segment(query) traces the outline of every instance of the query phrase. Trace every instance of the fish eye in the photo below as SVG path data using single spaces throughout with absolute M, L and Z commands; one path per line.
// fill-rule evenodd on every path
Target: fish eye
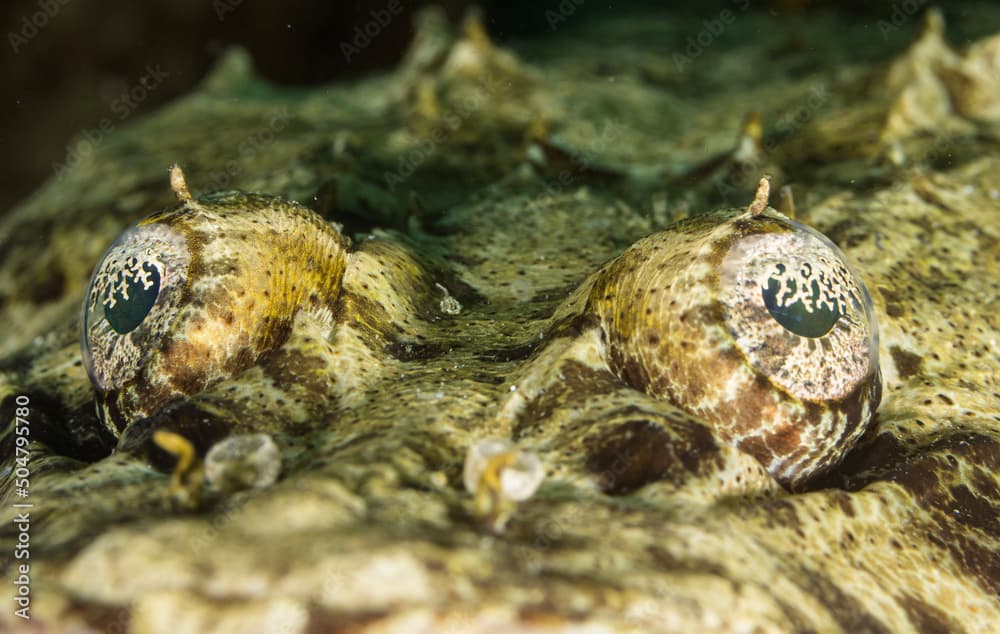
M 839 249 L 823 235 L 810 227 L 786 218 L 764 216 L 746 220 L 722 261 L 719 279 L 719 297 L 729 331 L 748 362 L 776 385 L 798 398 L 810 401 L 829 401 L 844 397 L 869 375 L 877 361 L 877 333 L 870 297 L 860 279 L 849 267 Z
M 178 231 L 164 224 L 141 223 L 128 229 L 110 245 L 93 273 L 83 305 L 81 343 L 85 366 L 94 384 L 104 391 L 118 388 L 136 374 L 167 329 L 176 312 L 185 283 L 190 256 L 183 237 Z
M 844 312 L 835 295 L 831 298 L 832 285 L 830 280 L 824 280 L 822 288 L 816 279 L 808 280 L 808 269 L 804 270 L 805 277 L 787 273 L 789 268 L 778 262 L 775 272 L 768 277 L 766 286 L 761 287 L 762 295 L 765 306 L 773 318 L 786 329 L 799 336 L 810 338 L 817 338 L 827 334 Z
M 877 327 L 869 294 L 838 248 L 818 231 L 770 210 L 750 214 L 731 208 L 689 219 L 639 241 L 598 272 L 589 291 L 589 309 L 599 317 L 606 335 L 608 367 L 626 383 L 657 398 L 666 399 L 712 426 L 722 439 L 756 457 L 780 483 L 795 489 L 837 465 L 866 430 L 881 396 Z
M 118 271 L 101 302 L 107 322 L 116 333 L 125 334 L 137 328 L 150 312 L 158 297 L 160 285 L 160 276 L 156 267 L 147 261 L 140 265 L 133 259 L 135 263 L 132 267 Z

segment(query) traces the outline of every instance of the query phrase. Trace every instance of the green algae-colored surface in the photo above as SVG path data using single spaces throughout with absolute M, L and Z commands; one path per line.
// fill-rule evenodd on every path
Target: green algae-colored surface
M 746 11 L 700 53 L 677 58 L 701 22 L 657 14 L 561 25 L 552 36 L 496 47 L 473 24 L 453 32 L 437 14 L 425 14 L 413 52 L 394 73 L 292 93 L 255 80 L 248 59 L 233 50 L 197 92 L 108 136 L 103 146 L 0 220 L 0 388 L 4 465 L 13 465 L 15 396 L 31 398 L 31 623 L 3 610 L 4 627 L 29 631 L 250 632 L 633 631 L 989 631 L 1000 618 L 1000 356 L 997 319 L 1000 258 L 1000 97 L 995 38 L 952 50 L 935 21 L 905 50 L 822 12 L 791 23 Z M 838 243 L 870 289 L 880 327 L 884 398 L 873 428 L 842 466 L 803 493 L 786 493 L 754 459 L 716 440 L 701 422 L 618 381 L 604 366 L 605 341 L 586 323 L 553 333 L 553 314 L 582 281 L 630 244 L 687 214 L 748 203 L 763 172 L 793 189 L 797 216 Z M 104 249 L 129 223 L 173 203 L 165 168 L 181 163 L 193 193 L 230 189 L 280 195 L 308 205 L 355 236 L 355 263 L 342 282 L 350 300 L 326 341 L 300 322 L 284 348 L 316 361 L 327 380 L 281 382 L 257 367 L 194 399 L 189 406 L 270 430 L 283 453 L 283 475 L 267 490 L 207 495 L 198 509 L 177 509 L 166 496 L 169 478 L 140 451 L 109 452 L 111 439 L 93 413 L 93 395 L 80 359 L 77 318 L 89 275 Z M 482 528 L 460 474 L 467 447 L 487 437 L 507 437 L 540 454 L 549 477 L 498 535 Z M 14 476 L 4 469 L 4 579 L 15 578 Z M 763 138 L 740 135 L 753 111 L 760 115 Z M 293 384 L 310 409 L 277 402 Z M 1000 15 L 983 8 L 976 24 L 1000 23 Z M 443 305 L 444 288 L 462 307 Z

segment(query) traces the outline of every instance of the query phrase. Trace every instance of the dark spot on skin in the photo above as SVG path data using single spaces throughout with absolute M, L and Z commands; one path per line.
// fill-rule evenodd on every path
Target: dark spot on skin
M 922 357 L 897 346 L 892 346 L 889 350 L 901 379 L 907 379 L 921 372 Z
M 293 385 L 298 388 L 305 389 L 315 394 L 317 399 L 329 391 L 329 376 L 325 371 L 327 366 L 323 358 L 281 348 L 271 352 L 260 359 L 257 364 L 274 385 L 278 386 Z
M 976 491 L 977 495 L 992 499 L 1000 500 L 1000 490 L 995 476 L 989 472 L 978 468 L 972 473 L 971 482 Z
M 758 504 L 760 514 L 766 524 L 772 528 L 793 528 L 797 531 L 801 531 L 800 527 L 802 523 L 796 511 L 796 507 L 785 499 L 777 498 L 779 499 L 768 499 L 760 500 Z
M 851 502 L 851 498 L 843 491 L 830 491 L 828 496 L 831 501 L 837 504 L 846 517 L 853 518 L 855 515 L 854 507 Z
M 975 495 L 966 484 L 961 484 L 950 489 L 951 495 L 954 501 L 954 506 L 952 510 L 955 520 L 970 527 L 982 530 L 990 534 L 1000 534 L 1000 502 L 996 505 L 991 504 L 989 499 L 982 495 Z
M 131 606 L 112 606 L 93 603 L 78 606 L 78 609 L 74 609 L 73 613 L 79 615 L 81 619 L 95 631 L 108 631 L 110 626 L 115 629 L 121 624 L 130 623 L 134 617 Z
M 896 436 L 890 433 L 877 433 L 877 427 L 873 426 L 869 432 L 847 456 L 839 468 L 827 478 L 816 482 L 816 486 L 844 488 L 849 491 L 859 490 L 872 481 L 873 473 L 904 460 L 910 453 Z
M 622 346 L 613 346 L 609 351 L 609 359 L 611 367 L 624 383 L 640 391 L 645 391 L 650 384 L 650 375 L 645 365 L 632 355 Z
M 384 307 L 368 297 L 356 294 L 345 290 L 340 294 L 340 299 L 333 307 L 333 313 L 334 321 L 343 324 L 350 324 L 356 327 L 358 333 L 369 347 L 378 349 L 395 340 L 403 333 L 401 327 L 389 319 Z
M 478 382 L 493 385 L 498 385 L 504 383 L 504 378 L 501 376 L 494 375 L 484 372 L 478 372 L 473 374 L 471 378 Z
M 947 634 L 961 630 L 958 626 L 952 622 L 948 615 L 937 608 L 909 595 L 905 595 L 896 599 L 906 612 L 907 616 L 917 631 L 926 634 Z
M 306 624 L 305 634 L 346 634 L 363 631 L 367 625 L 374 624 L 385 618 L 385 613 L 371 612 L 359 614 L 328 610 L 312 604 L 308 609 L 308 620 Z
M 529 401 L 519 419 L 514 431 L 514 438 L 518 439 L 532 430 L 544 424 L 556 409 L 583 406 L 588 399 L 612 393 L 623 388 L 619 381 L 607 371 L 598 370 L 577 361 L 569 360 L 559 366 L 558 370 L 562 378 L 557 384 L 551 386 L 535 398 Z
M 840 630 L 844 632 L 888 633 L 889 629 L 873 615 L 866 611 L 863 605 L 855 598 L 845 593 L 819 569 L 811 569 L 801 566 L 796 578 L 804 590 L 816 597 L 819 603 L 825 607 L 840 626 Z
M 693 559 L 682 557 L 677 557 L 665 549 L 654 545 L 646 548 L 646 552 L 654 565 L 666 572 L 674 573 L 701 574 L 712 575 L 725 578 L 727 573 L 726 569 L 718 563 L 697 559 Z
M 708 427 L 688 420 L 680 421 L 674 420 L 671 428 L 681 435 L 683 442 L 679 444 L 681 462 L 690 472 L 703 475 L 723 464 L 714 435 Z
M 651 482 L 666 480 L 678 485 L 717 466 L 719 461 L 718 446 L 707 427 L 681 420 L 671 420 L 670 434 L 660 424 L 649 419 L 637 419 L 622 423 L 591 436 L 584 441 L 587 454 L 584 467 L 595 476 L 602 491 L 611 495 L 628 494 Z
M 629 494 L 646 484 L 665 478 L 677 460 L 669 435 L 657 424 L 648 420 L 634 420 L 622 424 L 599 436 L 586 441 L 587 450 L 586 469 L 596 476 L 598 485 L 604 493 L 612 495 Z
M 905 313 L 904 307 L 905 301 L 894 291 L 885 287 L 877 287 L 884 300 L 886 305 L 886 311 L 889 316 L 895 318 L 902 317 Z
M 537 349 L 539 341 L 532 341 L 527 343 L 501 348 L 496 348 L 485 351 L 476 355 L 476 358 L 481 361 L 505 362 L 520 361 L 528 358 Z
M 944 403 L 948 405 L 954 405 L 954 401 L 951 398 L 944 394 L 940 393 L 936 395 L 938 399 L 939 399 Z

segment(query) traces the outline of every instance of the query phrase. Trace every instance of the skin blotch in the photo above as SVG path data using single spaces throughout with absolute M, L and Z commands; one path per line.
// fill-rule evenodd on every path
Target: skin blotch
M 921 373 L 922 358 L 921 356 L 893 345 L 890 349 L 890 353 L 900 378 L 904 380 Z
M 618 495 L 630 493 L 645 485 L 662 479 L 673 478 L 682 481 L 699 470 L 701 461 L 707 459 L 717 459 L 717 446 L 707 429 L 697 430 L 695 425 L 684 430 L 688 433 L 680 438 L 673 437 L 652 421 L 640 419 L 626 422 L 595 437 L 588 438 L 585 442 L 588 454 L 586 466 L 595 476 L 602 491 L 612 495 Z M 681 469 L 674 467 L 675 463 L 683 465 Z
M 534 432 L 536 427 L 544 425 L 556 408 L 577 404 L 591 397 L 611 393 L 620 389 L 620 383 L 608 372 L 594 369 L 582 363 L 570 360 L 563 364 L 559 369 L 560 385 L 544 392 L 540 397 L 531 400 L 520 417 L 514 431 L 516 439 Z
M 919 632 L 934 632 L 945 633 L 955 631 L 958 626 L 956 622 L 939 609 L 927 603 L 908 595 L 904 595 L 898 601 L 906 611 Z
M 897 292 L 885 287 L 879 287 L 879 292 L 882 296 L 885 303 L 885 310 L 889 317 L 900 317 L 904 316 L 904 299 Z

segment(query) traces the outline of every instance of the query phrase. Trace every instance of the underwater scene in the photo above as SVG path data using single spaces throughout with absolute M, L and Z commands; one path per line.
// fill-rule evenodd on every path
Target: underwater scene
M 0 9 L 6 37 L 0 192 L 0 632 L 31 634 L 606 633 L 627 632 L 997 632 L 1000 625 L 1000 2 L 733 0 L 687 3 L 550 0 L 290 2 L 17 0 Z

